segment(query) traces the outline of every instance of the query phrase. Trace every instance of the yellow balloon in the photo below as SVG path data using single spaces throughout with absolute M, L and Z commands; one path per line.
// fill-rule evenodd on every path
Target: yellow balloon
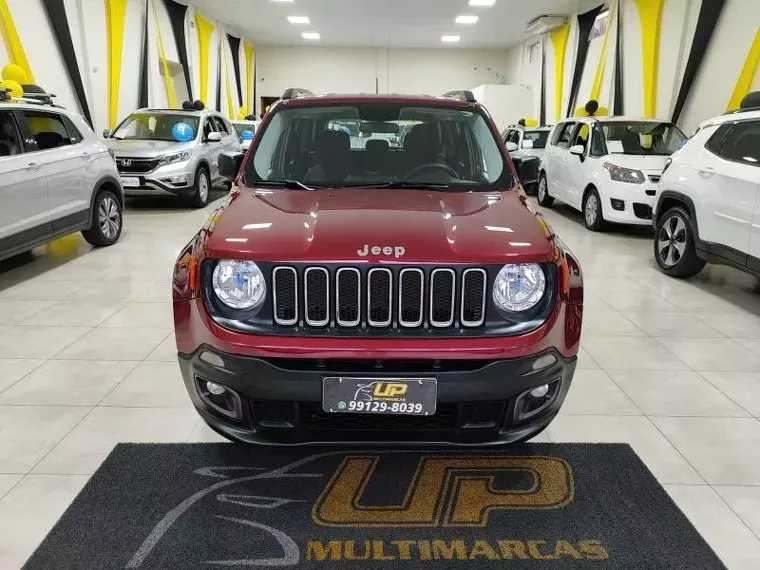
M 20 84 L 24 84 L 28 83 L 27 77 L 22 67 L 18 65 L 14 64 L 9 64 L 4 66 L 2 70 L 2 79 L 5 80 L 14 81 Z
M 0 82 L 0 90 L 9 91 L 10 96 L 17 98 L 23 96 L 23 89 L 20 84 L 16 81 L 10 80 L 5 80 Z

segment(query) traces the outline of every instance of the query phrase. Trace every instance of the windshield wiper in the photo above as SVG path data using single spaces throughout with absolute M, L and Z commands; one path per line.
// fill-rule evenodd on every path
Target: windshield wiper
M 400 181 L 392 181 L 374 184 L 354 185 L 347 184 L 337 187 L 340 188 L 368 189 L 395 188 L 429 190 L 437 191 L 449 189 L 451 185 L 444 183 L 423 183 Z
M 310 191 L 325 188 L 321 186 L 308 186 L 300 181 L 288 179 L 288 180 L 279 181 L 261 180 L 254 181 L 252 185 L 261 186 L 274 186 L 292 189 L 300 189 Z

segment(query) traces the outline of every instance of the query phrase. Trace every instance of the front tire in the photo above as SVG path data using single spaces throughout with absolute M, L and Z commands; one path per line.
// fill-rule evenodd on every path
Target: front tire
M 605 221 L 603 217 L 601 200 L 598 193 L 595 189 L 590 189 L 586 195 L 583 204 L 583 217 L 585 227 L 591 231 L 599 232 L 603 230 L 605 226 Z
M 662 272 L 669 276 L 676 278 L 690 278 L 701 271 L 706 262 L 698 257 L 695 246 L 696 233 L 689 213 L 681 207 L 675 207 L 668 210 L 659 220 L 656 227 L 654 243 L 654 254 L 658 265 Z
M 549 208 L 553 205 L 554 199 L 549 195 L 548 188 L 548 183 L 545 175 L 542 173 L 539 179 L 537 192 L 538 200 L 539 205 Z
M 194 192 L 191 199 L 192 206 L 196 208 L 204 208 L 208 203 L 211 186 L 209 173 L 206 167 L 202 166 L 197 169 L 195 179 Z
M 97 196 L 95 200 L 91 226 L 88 230 L 84 230 L 82 234 L 85 240 L 92 245 L 96 247 L 104 247 L 112 245 L 118 241 L 122 232 L 123 220 L 123 206 L 117 198 L 115 194 L 109 190 L 103 190 Z

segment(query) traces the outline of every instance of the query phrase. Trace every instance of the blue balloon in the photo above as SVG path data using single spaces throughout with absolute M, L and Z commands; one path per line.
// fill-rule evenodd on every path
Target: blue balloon
M 244 140 L 252 140 L 254 137 L 254 132 L 250 130 L 243 130 L 241 133 L 241 139 Z
M 179 142 L 189 142 L 195 138 L 195 134 L 193 129 L 188 123 L 180 122 L 175 124 L 172 128 L 172 136 Z

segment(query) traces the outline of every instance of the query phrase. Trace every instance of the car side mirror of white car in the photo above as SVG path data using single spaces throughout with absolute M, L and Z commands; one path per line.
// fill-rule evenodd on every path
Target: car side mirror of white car
M 222 140 L 222 134 L 218 132 L 211 132 L 207 137 L 206 141 L 209 142 L 215 143 L 216 142 L 221 142 Z
M 533 149 L 534 147 L 534 145 L 533 140 L 531 140 L 527 139 L 523 141 L 522 146 L 523 149 Z
M 585 151 L 585 148 L 581 145 L 574 145 L 569 148 L 569 152 L 582 158 Z
M 516 143 L 510 141 L 506 143 L 506 148 L 508 152 L 513 152 L 518 150 L 518 147 Z
M 105 129 L 102 133 L 103 138 L 110 138 L 112 133 L 113 132 L 109 129 Z

